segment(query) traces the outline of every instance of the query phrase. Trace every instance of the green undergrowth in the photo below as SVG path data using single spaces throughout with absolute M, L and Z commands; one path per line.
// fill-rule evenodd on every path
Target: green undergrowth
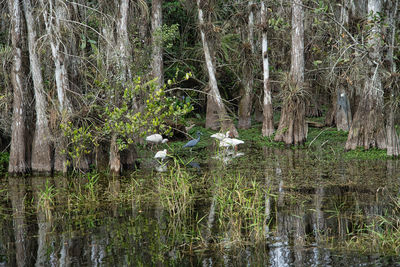
M 308 149 L 315 152 L 316 151 L 327 155 L 325 156 L 332 159 L 340 157 L 341 159 L 352 160 L 356 159 L 363 160 L 383 160 L 391 158 L 386 155 L 386 150 L 376 149 L 371 149 L 367 150 L 362 148 L 346 152 L 344 148 L 347 138 L 348 133 L 344 131 L 339 131 L 332 127 L 318 128 L 309 127 L 307 139 L 303 145 L 297 146 L 287 146 L 282 142 L 277 142 L 273 141 L 273 137 L 262 137 L 261 132 L 261 125 L 254 125 L 251 129 L 245 130 L 239 130 L 240 138 L 246 142 L 258 147 L 265 147 L 285 148 L 289 147 L 293 149 Z
M 7 172 L 9 159 L 9 153 L 7 152 L 1 152 L 0 155 L 0 175 L 4 175 Z

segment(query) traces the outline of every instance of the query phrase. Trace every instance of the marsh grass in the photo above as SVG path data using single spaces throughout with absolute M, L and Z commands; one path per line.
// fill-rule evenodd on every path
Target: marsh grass
M 177 160 L 174 160 L 174 167 L 170 168 L 167 174 L 161 174 L 158 181 L 157 188 L 157 194 L 162 205 L 168 212 L 171 217 L 177 219 L 178 224 L 185 222 L 185 220 L 191 216 L 193 211 L 194 195 L 191 182 L 192 177 L 181 165 Z
M 256 242 L 261 242 L 264 238 L 264 227 L 266 219 L 266 215 L 264 211 L 264 189 L 262 185 L 253 179 L 248 179 L 239 174 L 235 175 L 228 175 L 221 177 L 215 177 L 215 184 L 216 188 L 215 193 L 217 197 L 217 208 L 218 224 L 220 231 L 225 235 L 220 240 L 221 243 L 238 245 L 243 244 L 249 241 Z
M 348 239 L 345 243 L 347 248 L 355 250 L 360 250 L 365 253 L 381 253 L 387 255 L 396 255 L 400 254 L 400 197 L 391 197 L 391 204 L 395 207 L 390 214 L 386 213 L 382 215 L 376 215 L 365 218 L 365 222 L 358 225 L 353 231 L 348 234 Z
M 65 188 L 67 196 L 67 201 L 69 209 L 78 209 L 82 207 L 94 207 L 99 204 L 104 196 L 104 188 L 100 186 L 99 179 L 101 174 L 97 173 L 88 173 L 73 178 L 69 181 L 67 189 Z
M 52 218 L 52 208 L 54 204 L 54 198 L 56 197 L 57 193 L 57 192 L 53 185 L 50 184 L 49 180 L 46 180 L 45 187 L 39 193 L 39 197 L 37 206 L 38 210 L 42 210 L 45 214 L 45 216 L 47 220 L 51 220 Z

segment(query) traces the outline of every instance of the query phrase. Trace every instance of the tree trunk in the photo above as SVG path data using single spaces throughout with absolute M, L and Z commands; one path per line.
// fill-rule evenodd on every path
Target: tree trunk
M 117 143 L 117 135 L 115 134 L 113 134 L 110 144 L 110 172 L 112 176 L 119 176 L 121 173 L 121 163 L 120 152 Z
M 68 55 L 68 52 L 66 51 L 61 39 L 62 26 L 65 22 L 64 14 L 66 14 L 65 7 L 62 3 L 54 2 L 54 0 L 50 0 L 46 3 L 44 3 L 44 0 L 40 0 L 43 9 L 43 13 L 46 29 L 48 36 L 51 48 L 53 59 L 55 66 L 55 78 L 58 98 L 59 110 L 62 115 L 66 115 L 63 113 L 66 112 L 71 113 L 71 106 L 67 97 L 66 96 L 66 92 L 69 91 L 68 72 L 67 74 L 66 64 L 67 66 L 65 55 Z
M 261 1 L 261 14 L 262 36 L 262 48 L 263 70 L 263 87 L 264 91 L 263 104 L 263 117 L 262 136 L 272 136 L 274 132 L 273 115 L 272 100 L 270 84 L 269 75 L 269 68 L 268 47 L 267 32 L 268 28 L 267 17 L 267 7 L 265 1 Z
M 152 70 L 153 78 L 157 78 L 157 82 L 158 88 L 162 88 L 164 82 L 163 73 L 163 61 L 162 38 L 162 0 L 153 0 L 152 3 L 152 44 L 153 48 L 152 53 Z
M 66 20 L 64 17 L 67 12 L 63 3 L 58 1 L 50 0 L 45 3 L 44 0 L 40 0 L 46 29 L 51 49 L 53 59 L 55 66 L 55 77 L 59 110 L 61 116 L 62 122 L 67 122 L 72 111 L 72 107 L 66 93 L 70 88 L 68 78 L 66 54 L 67 56 L 69 54 L 61 40 L 64 25 Z M 54 171 L 66 174 L 68 165 L 66 155 L 63 151 L 67 149 L 65 137 L 61 136 L 57 138 L 55 143 L 54 166 Z
M 337 130 L 349 131 L 351 126 L 352 119 L 349 99 L 346 92 L 343 88 L 344 87 L 341 87 L 337 89 L 336 114 L 336 118 L 335 119 L 337 127 Z
M 400 154 L 400 144 L 398 134 L 397 134 L 394 122 L 394 107 L 391 107 L 389 113 L 386 129 L 387 133 L 387 155 L 390 156 L 399 156 Z M 392 95 L 394 95 L 394 91 L 392 87 L 391 94 Z
M 121 0 L 119 8 L 119 16 L 116 27 L 117 27 L 117 38 L 116 42 L 118 47 L 119 56 L 118 54 L 118 75 L 120 76 L 120 80 L 123 86 L 131 78 L 130 67 L 130 60 L 128 30 L 128 22 L 129 0 Z M 122 169 L 120 152 L 117 144 L 117 140 L 118 136 L 117 133 L 112 133 L 112 138 L 110 144 L 110 156 L 109 160 L 110 170 L 112 175 L 116 176 L 120 175 Z M 118 88 L 114 94 L 114 100 L 115 106 L 119 106 L 120 98 Z
M 41 64 L 40 59 L 35 49 L 37 38 L 34 19 L 33 17 L 31 0 L 25 0 L 23 3 L 27 28 L 30 65 L 34 88 L 36 120 L 35 130 L 33 140 L 32 150 L 31 167 L 33 172 L 47 175 L 51 174 L 52 168 L 51 141 L 51 134 L 49 128 L 48 120 L 46 115 L 47 103 L 45 95 L 42 75 L 41 70 Z
M 306 140 L 308 128 L 305 119 L 305 103 L 301 91 L 303 90 L 304 82 L 304 33 L 302 0 L 293 0 L 292 5 L 292 41 L 291 62 L 291 66 L 287 90 L 295 90 L 289 95 L 293 95 L 286 100 L 285 100 L 281 115 L 278 129 L 274 141 L 282 141 L 286 144 L 295 144 L 295 145 L 304 143 Z
M 238 133 L 232 121 L 229 117 L 227 113 L 224 105 L 218 88 L 217 81 L 215 75 L 215 67 L 213 63 L 211 49 L 205 33 L 205 27 L 206 27 L 203 16 L 203 10 L 202 8 L 204 0 L 197 0 L 198 12 L 198 16 L 203 47 L 204 54 L 209 77 L 209 81 L 210 89 L 209 93 L 207 97 L 207 105 L 213 103 L 215 110 L 218 115 L 218 122 L 209 118 L 215 115 L 208 113 L 209 109 L 207 106 L 206 123 L 206 128 L 216 129 L 214 125 L 218 125 L 221 129 L 221 131 L 231 131 L 234 136 L 238 136 Z
M 387 111 L 388 115 L 386 128 L 387 134 L 387 156 L 400 156 L 400 145 L 399 138 L 396 131 L 395 124 L 395 112 L 398 108 L 395 104 L 395 99 L 398 95 L 398 83 L 394 82 L 390 84 L 390 92 L 389 103 L 387 106 Z M 394 50 L 396 38 L 396 20 L 397 16 L 398 0 L 392 2 L 388 2 L 389 6 L 387 6 L 388 14 L 387 18 L 388 30 L 388 36 L 391 36 L 387 39 L 390 41 L 386 58 L 389 63 L 389 67 L 391 75 L 392 76 L 396 75 L 396 65 L 394 61 Z
M 243 74 L 243 84 L 244 88 L 242 97 L 239 104 L 239 114 L 238 127 L 242 129 L 247 129 L 251 127 L 251 119 L 253 87 L 254 82 L 253 75 L 253 69 L 254 67 L 252 63 L 253 62 L 254 52 L 254 10 L 253 12 L 254 4 L 251 0 L 248 3 L 249 12 L 248 19 L 247 34 L 246 43 L 248 43 L 250 49 L 245 48 L 248 53 L 246 53 L 246 61 L 244 65 Z
M 29 168 L 26 161 L 27 154 L 26 147 L 26 103 L 27 90 L 26 79 L 23 67 L 23 53 L 22 44 L 23 40 L 22 21 L 22 16 L 20 8 L 20 1 L 10 0 L 8 2 L 11 18 L 11 35 L 13 51 L 13 63 L 11 75 L 11 81 L 13 88 L 13 107 L 11 143 L 8 172 L 13 175 L 16 174 L 23 174 L 27 172 Z
M 95 148 L 94 154 L 95 153 L 94 159 L 94 163 L 97 171 L 103 171 L 107 170 L 109 163 L 109 150 L 110 146 L 109 142 L 100 142 Z
M 342 82 L 341 84 L 339 81 L 336 91 L 337 91 L 336 112 L 335 123 L 336 121 L 337 130 L 349 131 L 352 123 L 352 116 L 350 103 L 347 91 L 346 90 L 346 83 Z M 348 28 L 349 20 L 349 6 L 350 4 L 348 0 L 344 0 L 341 9 L 340 19 L 342 26 L 339 33 L 340 37 L 339 38 L 343 39 L 344 32 L 343 28 Z M 349 57 L 349 53 L 347 50 L 345 53 L 346 57 Z
M 383 112 L 383 95 L 380 71 L 380 66 L 381 58 L 380 54 L 381 48 L 380 28 L 381 26 L 379 22 L 371 22 L 375 24 L 371 28 L 367 42 L 369 47 L 369 56 L 367 59 L 367 63 L 368 73 L 366 73 L 366 80 L 359 106 L 354 116 L 346 144 L 346 150 L 353 150 L 360 146 L 364 147 L 365 149 L 374 148 L 378 148 L 382 149 L 386 148 L 386 135 Z M 372 16 L 376 16 L 376 14 L 381 12 L 381 0 L 368 0 L 368 14 Z
M 330 98 L 331 104 L 328 109 L 325 116 L 325 126 L 332 126 L 336 124 L 336 111 L 337 107 L 336 103 L 337 101 L 337 97 L 334 93 L 330 93 Z
M 119 8 L 119 18 L 117 22 L 117 44 L 119 52 L 119 69 L 121 77 L 121 81 L 124 85 L 127 81 L 127 80 L 132 78 L 130 70 L 130 53 L 129 48 L 128 23 L 129 0 L 121 0 Z

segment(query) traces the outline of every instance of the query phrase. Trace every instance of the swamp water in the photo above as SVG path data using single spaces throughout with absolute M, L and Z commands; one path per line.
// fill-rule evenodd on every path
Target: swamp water
M 261 149 L 243 146 L 238 157 L 199 153 L 195 149 L 178 158 L 168 160 L 163 172 L 155 172 L 157 163 L 151 160 L 143 160 L 141 170 L 125 178 L 113 179 L 93 174 L 78 178 L 21 178 L 2 178 L 0 193 L 0 266 L 259 266 L 400 266 L 399 248 L 400 232 L 397 218 L 399 213 L 400 165 L 398 161 L 356 160 L 344 160 L 340 155 L 334 156 L 316 151 L 267 148 Z

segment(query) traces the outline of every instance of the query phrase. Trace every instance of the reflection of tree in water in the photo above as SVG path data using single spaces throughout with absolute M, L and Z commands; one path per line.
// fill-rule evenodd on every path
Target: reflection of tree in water
M 32 241 L 29 237 L 29 233 L 32 229 L 28 226 L 26 215 L 25 202 L 27 195 L 25 182 L 27 181 L 21 178 L 13 177 L 9 177 L 9 193 L 11 201 L 12 209 L 13 223 L 15 244 L 16 266 L 31 266 L 34 260 L 33 253 L 34 249 L 34 245 Z
M 37 239 L 38 246 L 37 251 L 36 266 L 44 266 L 48 261 L 47 253 L 51 242 L 49 234 L 52 229 L 52 220 L 46 213 L 45 208 L 41 199 L 41 195 L 46 189 L 46 178 L 37 177 L 32 179 L 32 189 L 35 201 L 35 205 L 36 209 L 38 230 Z

